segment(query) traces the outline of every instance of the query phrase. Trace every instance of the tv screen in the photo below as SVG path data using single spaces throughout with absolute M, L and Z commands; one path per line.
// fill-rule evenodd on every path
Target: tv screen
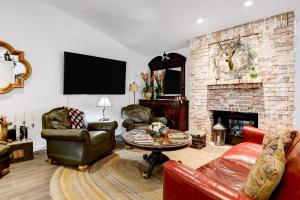
M 164 86 L 165 94 L 180 94 L 180 81 L 181 71 L 167 69 L 165 73 L 165 74 Z
M 126 70 L 126 62 L 104 58 L 97 57 L 68 52 L 64 52 L 64 94 L 125 94 Z

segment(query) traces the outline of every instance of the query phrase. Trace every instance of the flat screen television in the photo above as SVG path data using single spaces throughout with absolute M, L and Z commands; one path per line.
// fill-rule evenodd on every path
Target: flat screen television
M 180 81 L 181 71 L 175 70 L 167 69 L 165 73 L 164 88 L 164 93 L 167 94 L 180 94 Z
M 126 62 L 122 61 L 103 58 L 91 56 L 68 52 L 64 52 L 64 84 L 63 93 L 66 94 L 125 94 L 126 70 Z

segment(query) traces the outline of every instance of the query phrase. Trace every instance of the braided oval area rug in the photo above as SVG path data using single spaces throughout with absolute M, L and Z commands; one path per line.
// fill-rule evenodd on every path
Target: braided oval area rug
M 53 175 L 50 182 L 50 193 L 53 200 L 94 200 L 101 199 L 126 200 L 130 199 L 139 200 L 141 199 L 146 200 L 162 199 L 163 185 L 162 170 L 162 166 L 156 166 L 151 177 L 147 179 L 143 178 L 142 173 L 146 170 L 148 165 L 142 158 L 143 154 L 150 152 L 135 150 L 130 150 L 120 149 L 93 164 L 89 168 L 86 172 L 80 172 L 75 168 L 60 166 Z M 221 155 L 227 148 L 225 147 L 216 149 L 209 146 L 199 150 L 188 148 L 172 152 L 164 153 L 172 159 L 181 161 L 185 164 L 195 169 Z

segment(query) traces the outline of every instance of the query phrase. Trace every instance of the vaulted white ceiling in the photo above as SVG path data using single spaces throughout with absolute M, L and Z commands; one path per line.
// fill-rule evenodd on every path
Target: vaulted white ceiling
M 131 49 L 145 56 L 154 55 L 165 50 L 172 50 L 182 48 L 188 46 L 188 41 L 194 37 L 241 24 L 258 19 L 289 11 L 296 11 L 300 14 L 300 0 L 254 0 L 254 5 L 249 8 L 242 7 L 244 0 L 43 0 L 58 8 L 104 33 L 110 36 Z M 202 24 L 198 24 L 194 21 L 200 17 L 206 19 Z

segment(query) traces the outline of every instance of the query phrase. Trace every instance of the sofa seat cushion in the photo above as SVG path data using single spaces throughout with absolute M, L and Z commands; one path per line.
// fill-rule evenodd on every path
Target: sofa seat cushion
M 256 159 L 260 156 L 263 151 L 263 147 L 262 145 L 249 142 L 244 142 L 234 146 L 227 151 L 221 156 L 226 159 L 238 162 L 245 165 L 251 166 L 255 163 Z
M 150 124 L 146 123 L 137 123 L 133 124 L 133 129 L 149 129 Z
M 89 131 L 91 142 L 92 146 L 93 145 L 109 141 L 111 140 L 111 136 L 109 132 L 103 131 Z
M 247 179 L 248 174 L 250 170 L 250 167 L 246 165 L 241 164 L 237 162 L 220 157 L 206 164 L 197 169 L 200 173 L 215 180 L 224 184 L 241 192 L 243 188 Z

